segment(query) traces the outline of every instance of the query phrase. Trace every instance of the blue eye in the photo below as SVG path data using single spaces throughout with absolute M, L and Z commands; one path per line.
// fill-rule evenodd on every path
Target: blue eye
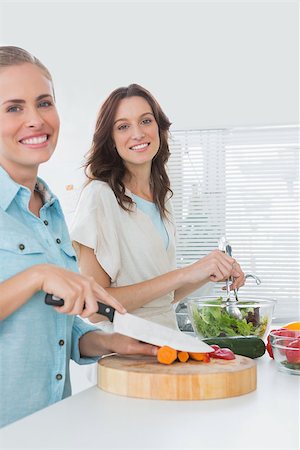
M 52 102 L 48 100 L 47 100 L 40 102 L 38 105 L 38 107 L 47 107 L 45 108 L 52 106 Z
M 7 112 L 18 112 L 22 110 L 21 106 L 17 105 L 13 105 L 15 106 L 10 106 L 7 110 Z

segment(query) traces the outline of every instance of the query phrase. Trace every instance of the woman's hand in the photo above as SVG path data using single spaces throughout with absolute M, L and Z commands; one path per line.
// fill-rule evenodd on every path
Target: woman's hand
M 157 353 L 158 347 L 150 344 L 144 343 L 129 337 L 116 333 L 106 333 L 96 330 L 98 331 L 92 331 L 85 334 L 80 338 L 79 342 L 80 354 L 86 357 L 93 357 L 97 355 L 102 355 L 112 353 L 117 353 L 121 355 L 134 355 L 138 354 L 140 355 L 155 356 Z
M 188 266 L 183 269 L 186 273 L 188 283 L 195 283 L 212 281 L 216 282 L 224 281 L 231 277 L 233 281 L 230 289 L 238 289 L 245 283 L 245 276 L 240 266 L 235 259 L 219 250 L 214 250 L 206 256 L 194 263 Z
M 113 297 L 102 288 L 92 277 L 79 274 L 62 268 L 57 266 L 47 264 L 39 266 L 40 280 L 40 289 L 47 293 L 54 295 L 64 300 L 64 305 L 60 307 L 53 307 L 58 312 L 73 315 L 79 315 L 84 319 L 95 313 L 98 309 L 97 301 L 100 301 L 115 308 L 118 312 L 122 313 L 126 312 L 125 308 Z
M 152 356 L 157 354 L 158 347 L 150 344 L 144 343 L 132 338 L 122 335 L 118 333 L 113 333 L 108 335 L 109 343 L 109 347 L 110 351 L 116 353 L 124 355 L 129 355 L 140 354 Z
M 245 284 L 245 275 L 237 261 L 236 260 L 233 264 L 232 277 L 232 284 L 230 285 L 230 289 L 233 290 L 237 290 L 242 286 Z

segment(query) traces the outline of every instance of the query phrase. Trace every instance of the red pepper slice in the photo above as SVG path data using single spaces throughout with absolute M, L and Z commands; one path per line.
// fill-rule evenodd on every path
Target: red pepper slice
M 281 329 L 275 329 L 270 331 L 270 332 L 279 336 L 283 336 L 292 337 L 293 335 L 289 330 L 284 328 L 279 328 Z M 266 348 L 269 355 L 273 360 L 274 358 L 272 347 L 270 341 L 270 335 L 268 335 Z
M 210 354 L 211 358 L 215 358 L 227 360 L 232 360 L 236 358 L 235 355 L 230 349 L 226 348 L 220 348 L 216 350 L 215 351 L 215 352 Z
M 286 357 L 288 362 L 291 363 L 296 364 L 300 364 L 300 338 L 298 338 L 288 344 L 288 348 L 286 351 Z
M 215 345 L 217 344 L 213 344 L 209 346 L 212 347 L 215 351 L 221 348 L 219 347 L 221 346 Z

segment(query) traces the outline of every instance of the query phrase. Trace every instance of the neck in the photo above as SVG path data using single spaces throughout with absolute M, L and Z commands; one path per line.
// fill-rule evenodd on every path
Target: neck
M 19 184 L 28 188 L 33 193 L 37 178 L 37 167 L 26 167 L 22 166 L 17 168 L 15 164 L 11 164 L 8 162 L 3 163 L 0 159 L 0 164 L 3 168 L 13 180 Z
M 124 183 L 127 188 L 134 194 L 141 197 L 151 201 L 153 199 L 151 186 L 150 185 L 150 176 L 151 168 L 146 169 L 141 167 L 135 167 L 134 170 L 128 170 L 124 178 Z

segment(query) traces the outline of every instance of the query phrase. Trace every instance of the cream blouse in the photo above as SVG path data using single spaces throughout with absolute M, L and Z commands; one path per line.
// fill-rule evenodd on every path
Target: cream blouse
M 170 199 L 166 204 L 169 220 L 163 219 L 169 238 L 169 244 L 167 250 L 159 233 L 149 217 L 134 205 L 131 212 L 123 210 L 119 205 L 113 192 L 107 183 L 95 180 L 87 185 L 82 191 L 72 224 L 70 232 L 74 247 L 79 257 L 79 243 L 93 249 L 97 260 L 110 277 L 112 287 L 131 285 L 159 276 L 176 268 L 175 251 L 175 226 Z M 175 296 L 173 291 L 148 303 L 132 312 L 136 315 L 178 330 L 173 301 Z M 131 192 L 126 189 L 126 195 L 131 196 Z

